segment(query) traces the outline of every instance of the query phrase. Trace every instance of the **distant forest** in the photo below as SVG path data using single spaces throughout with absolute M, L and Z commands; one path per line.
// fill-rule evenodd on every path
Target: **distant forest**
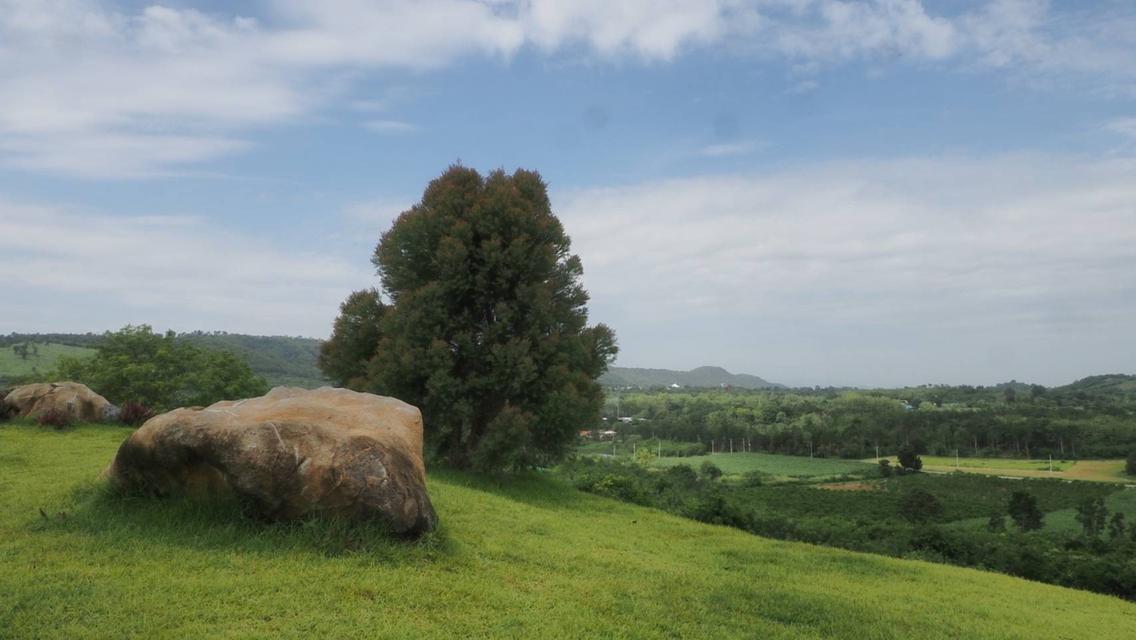
M 989 387 L 931 386 L 881 390 L 801 389 L 778 391 L 706 390 L 623 391 L 609 394 L 604 417 L 623 436 L 658 437 L 676 441 L 699 442 L 718 449 L 743 442 L 754 451 L 860 459 L 874 456 L 877 448 L 887 454 L 909 444 L 921 454 L 979 456 L 1068 459 L 1087 458 L 1123 458 L 1136 450 L 1136 376 L 1117 374 L 1089 377 L 1066 386 L 1051 388 L 1014 382 Z

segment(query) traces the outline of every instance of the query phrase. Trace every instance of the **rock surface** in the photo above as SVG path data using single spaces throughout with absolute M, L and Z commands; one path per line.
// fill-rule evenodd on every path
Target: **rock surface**
M 155 495 L 231 491 L 246 501 L 258 515 L 269 519 L 292 520 L 314 515 L 382 520 L 394 534 L 415 535 L 434 529 L 437 518 L 427 494 L 422 456 L 422 418 L 418 409 L 397 399 L 327 387 L 314 390 L 277 387 L 261 398 L 219 402 L 205 408 L 182 408 L 152 418 L 125 440 L 107 472 L 111 484 L 122 491 Z
M 3 398 L 3 403 L 16 415 L 22 417 L 34 417 L 46 411 L 53 409 L 70 413 L 73 418 L 79 421 L 92 422 L 111 421 L 117 419 L 118 408 L 83 384 L 71 382 L 25 384 L 14 388 Z

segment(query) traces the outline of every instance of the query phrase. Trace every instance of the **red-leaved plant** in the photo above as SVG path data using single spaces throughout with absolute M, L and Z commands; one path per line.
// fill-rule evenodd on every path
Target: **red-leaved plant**
M 121 408 L 120 419 L 122 423 L 132 426 L 137 426 L 143 423 L 155 415 L 155 413 L 150 407 L 140 402 L 125 402 Z
M 71 425 L 73 421 L 73 417 L 69 411 L 63 410 L 56 408 L 50 408 L 38 414 L 36 418 L 37 423 L 41 426 L 49 426 L 61 430 Z

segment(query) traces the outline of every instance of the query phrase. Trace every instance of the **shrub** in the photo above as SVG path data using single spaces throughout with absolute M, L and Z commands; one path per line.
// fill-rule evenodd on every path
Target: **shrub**
M 920 471 L 923 465 L 921 458 L 916 452 L 915 448 L 909 445 L 904 445 L 899 451 L 897 455 L 898 465 L 906 470 Z
M 764 485 L 765 474 L 759 471 L 748 471 L 743 476 L 742 485 L 746 487 L 760 487 Z
M 144 403 L 136 402 L 127 402 L 122 406 L 119 418 L 121 422 L 127 425 L 134 426 L 140 425 L 155 415 L 154 411 Z
M 1126 462 L 1126 472 L 1128 475 L 1132 475 L 1136 476 L 1136 451 L 1132 451 L 1129 455 Z
M 944 511 L 943 504 L 933 495 L 924 489 L 914 489 L 907 492 L 899 499 L 899 515 L 910 522 L 924 523 L 936 520 L 942 517 Z
M 700 475 L 704 478 L 711 481 L 719 479 L 722 475 L 721 469 L 711 461 L 707 460 L 700 465 Z
M 37 425 L 48 427 L 49 426 L 59 430 L 69 427 L 73 422 L 73 418 L 70 412 L 55 408 L 51 408 L 40 413 L 36 418 Z
M 1008 513 L 1022 532 L 1039 529 L 1042 527 L 1044 515 L 1039 508 L 1036 497 L 1024 491 L 1014 491 L 1011 496 L 1008 508 Z
M 886 459 L 879 459 L 879 473 L 881 477 L 887 478 L 893 476 L 893 470 L 890 464 L 890 460 Z

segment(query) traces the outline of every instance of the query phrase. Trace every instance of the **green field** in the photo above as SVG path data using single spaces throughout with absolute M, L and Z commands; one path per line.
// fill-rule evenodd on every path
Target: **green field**
M 812 458 L 762 453 L 718 453 L 702 456 L 680 457 L 666 457 L 656 460 L 656 465 L 665 467 L 680 464 L 688 464 L 696 469 L 705 461 L 711 461 L 727 475 L 740 475 L 750 472 L 757 472 L 778 478 L 821 479 L 874 471 L 874 465 L 869 465 L 859 461 L 827 458 Z
M 1053 460 L 1051 469 L 1049 460 L 1029 460 L 1005 458 L 961 458 L 957 460 L 953 457 L 921 456 L 924 464 L 924 470 L 934 472 L 948 472 L 959 471 L 973 473 L 1018 477 L 1043 478 L 1129 483 L 1136 482 L 1136 478 L 1125 473 L 1125 460 L 1081 460 L 1077 461 Z M 889 459 L 894 466 L 896 461 L 894 457 Z M 874 459 L 866 459 L 865 462 L 874 462 Z
M 1076 537 L 1082 533 L 1082 526 L 1076 519 L 1076 507 L 1071 507 L 1062 509 L 1047 511 L 1041 531 L 1045 533 L 1068 537 Z M 1126 514 L 1126 522 L 1130 527 L 1136 519 L 1136 488 L 1122 488 L 1104 497 L 1106 507 L 1110 513 L 1120 512 Z M 986 528 L 989 519 L 985 517 L 976 517 L 950 523 L 950 527 L 969 528 Z
M 61 356 L 76 357 L 89 357 L 95 354 L 96 349 L 51 343 L 35 343 L 35 352 L 29 352 L 27 360 L 23 359 L 13 351 L 11 346 L 0 347 L 0 382 L 19 376 L 23 376 L 36 373 L 45 373 L 54 368 L 57 361 Z
M 91 425 L 63 433 L 22 425 L 0 426 L 0 594 L 0 626 L 6 638 L 71 638 L 546 637 L 979 638 L 1128 638 L 1136 624 L 1136 605 L 1117 599 L 982 572 L 774 541 L 580 493 L 546 477 L 527 476 L 508 483 L 457 473 L 432 473 L 429 487 L 443 525 L 440 531 L 417 543 L 389 542 L 370 527 L 327 524 L 265 525 L 242 520 L 233 506 L 180 501 L 126 500 L 105 495 L 96 479 L 129 429 Z

